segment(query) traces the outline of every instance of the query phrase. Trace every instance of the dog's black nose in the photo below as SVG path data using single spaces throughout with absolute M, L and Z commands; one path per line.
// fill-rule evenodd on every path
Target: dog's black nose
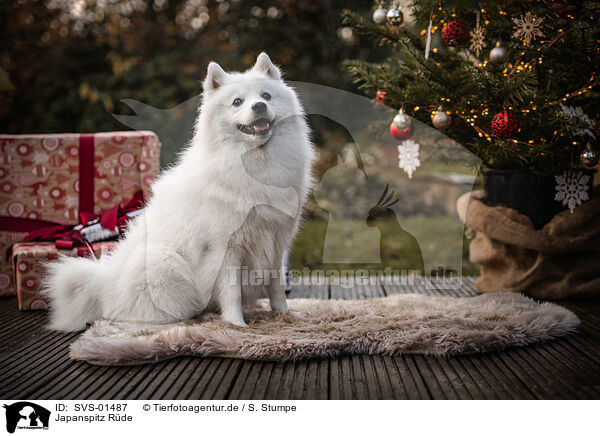
M 254 112 L 261 113 L 266 111 L 267 107 L 267 105 L 263 102 L 257 102 L 251 106 L 251 108 Z

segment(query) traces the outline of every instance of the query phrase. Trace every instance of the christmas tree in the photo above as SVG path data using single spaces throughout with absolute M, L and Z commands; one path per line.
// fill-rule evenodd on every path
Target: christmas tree
M 377 3 L 372 16 L 364 17 L 352 11 L 344 11 L 344 23 L 363 35 L 374 39 L 377 44 L 391 47 L 391 54 L 384 62 L 373 64 L 361 61 L 349 61 L 347 65 L 359 87 L 368 95 L 439 129 L 477 155 L 489 168 L 514 169 L 536 176 L 546 176 L 593 167 L 597 164 L 599 152 L 594 119 L 599 116 L 600 54 L 600 2 L 575 0 L 498 1 L 415 0 L 403 5 Z

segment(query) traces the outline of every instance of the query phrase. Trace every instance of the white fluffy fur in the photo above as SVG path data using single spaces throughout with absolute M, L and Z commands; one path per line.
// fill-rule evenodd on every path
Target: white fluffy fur
M 242 304 L 253 302 L 266 289 L 273 310 L 286 313 L 287 307 L 283 285 L 278 278 L 265 287 L 242 286 L 233 276 L 241 268 L 281 271 L 282 253 L 290 244 L 296 231 L 304 201 L 311 185 L 310 168 L 313 152 L 302 108 L 294 91 L 282 81 L 280 71 L 263 52 L 253 68 L 243 73 L 226 73 L 215 63 L 209 64 L 202 102 L 194 136 L 178 165 L 163 173 L 153 186 L 153 194 L 143 215 L 134 222 L 113 252 L 97 261 L 78 258 L 64 258 L 50 265 L 45 291 L 51 299 L 51 329 L 67 331 L 78 331 L 99 318 L 128 321 L 172 322 L 192 317 L 206 310 L 219 310 L 223 320 L 244 327 Z M 239 130 L 238 125 L 252 123 L 257 117 L 250 107 L 259 100 L 267 104 L 266 118 L 274 118 L 274 127 L 267 136 L 250 135 Z M 231 104 L 237 97 L 244 100 L 239 108 Z M 263 99 L 265 91 L 273 96 L 270 100 Z

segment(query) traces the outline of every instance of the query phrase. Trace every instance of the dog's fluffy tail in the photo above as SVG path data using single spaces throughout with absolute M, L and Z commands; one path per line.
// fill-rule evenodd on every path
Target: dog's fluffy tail
M 91 323 L 101 317 L 101 311 L 100 302 L 98 298 L 100 290 L 96 289 L 102 269 L 100 261 L 84 258 L 63 257 L 59 260 L 46 265 L 47 274 L 43 293 L 50 299 L 51 303 L 49 328 L 62 331 L 77 331 L 85 329 L 87 323 Z

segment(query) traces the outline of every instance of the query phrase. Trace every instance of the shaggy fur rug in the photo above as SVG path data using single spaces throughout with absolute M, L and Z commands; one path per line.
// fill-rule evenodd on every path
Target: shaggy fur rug
M 477 353 L 525 345 L 558 337 L 574 331 L 579 324 L 579 320 L 571 311 L 552 303 L 538 303 L 524 295 L 509 293 L 492 293 L 465 298 L 459 298 L 411 294 L 359 301 L 337 300 L 289 299 L 290 312 L 285 316 L 270 313 L 267 300 L 259 300 L 258 309 L 245 315 L 249 328 L 240 328 L 224 323 L 214 314 L 206 314 L 181 323 L 156 325 L 99 320 L 71 345 L 71 358 L 99 365 L 129 365 L 146 363 L 181 356 L 213 356 L 272 361 L 284 361 L 315 358 L 325 358 L 357 353 L 397 355 L 403 353 L 442 355 Z

